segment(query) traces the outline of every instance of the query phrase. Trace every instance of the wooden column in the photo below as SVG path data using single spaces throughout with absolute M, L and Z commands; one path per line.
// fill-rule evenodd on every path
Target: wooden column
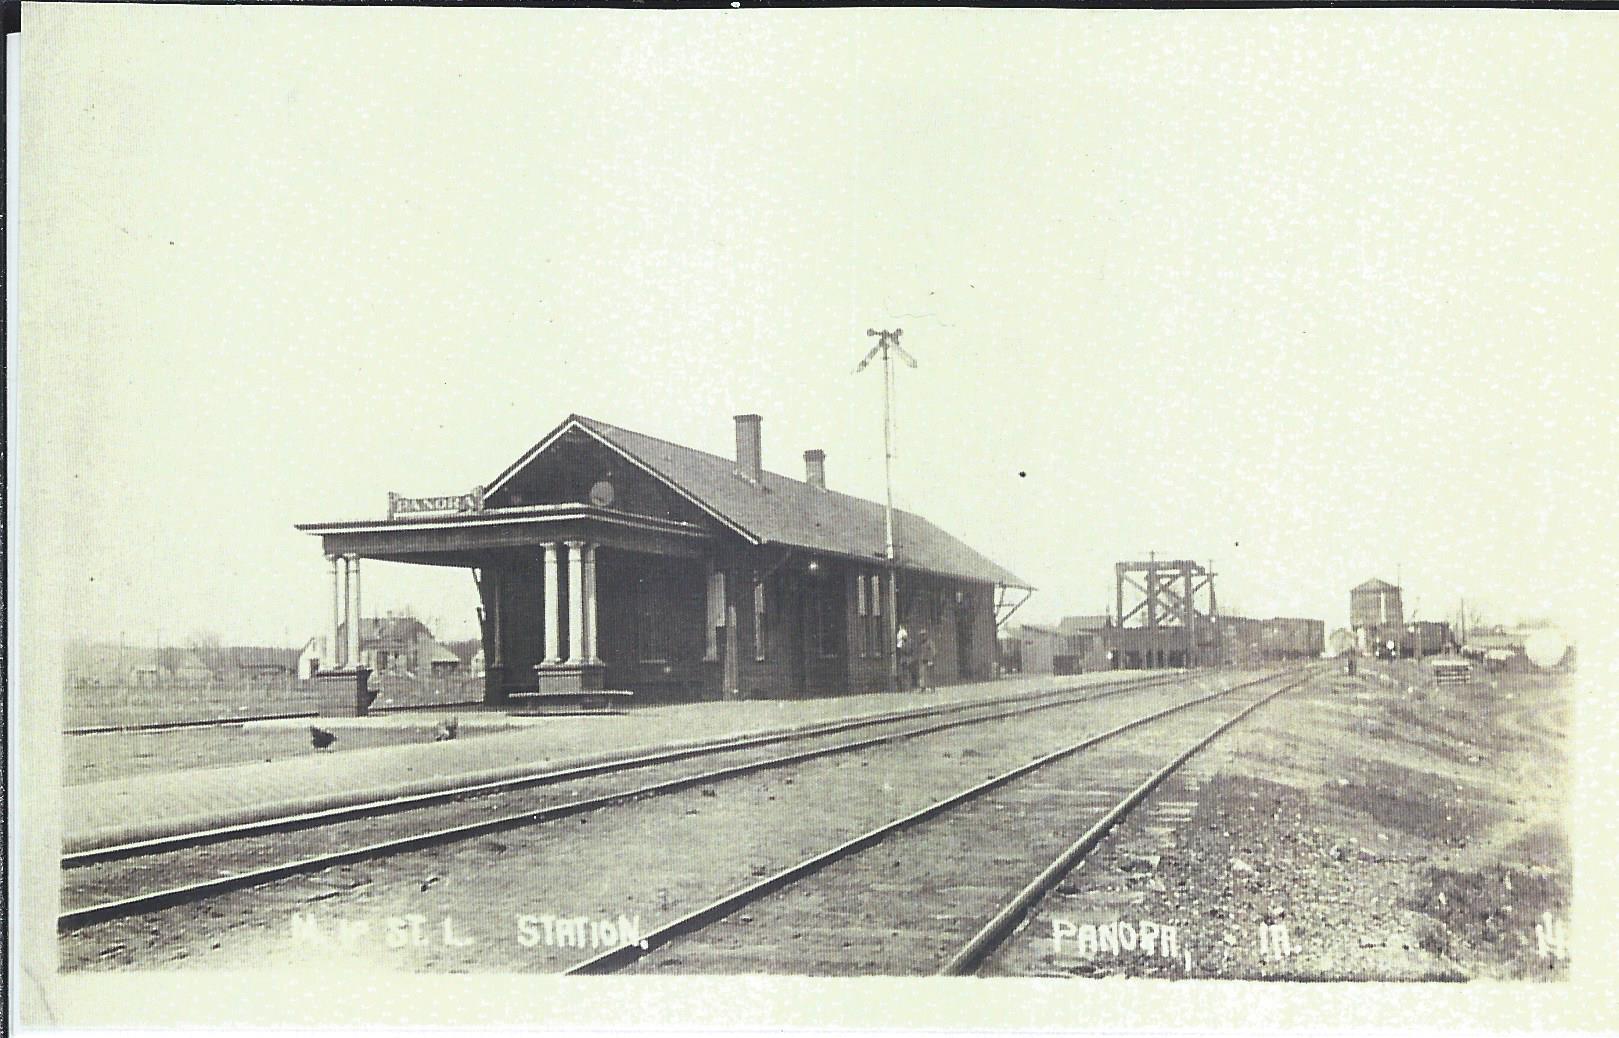
M 342 570 L 343 562 L 339 555 L 334 554 L 326 556 L 331 566 L 332 588 L 332 616 L 331 635 L 327 650 L 322 654 L 327 657 L 319 661 L 321 670 L 335 670 L 341 666 L 340 660 L 342 633 L 341 629 L 343 601 Z
M 736 609 L 734 605 L 726 605 L 725 624 L 724 661 L 722 671 L 722 697 L 729 699 L 740 699 L 739 660 L 739 641 L 737 631 Z
M 486 666 L 491 665 L 500 666 L 504 663 L 503 630 L 503 580 L 500 570 L 486 567 L 483 571 L 485 579 L 490 582 L 489 603 L 490 607 L 491 651 L 492 658 L 486 658 Z
M 580 666 L 586 662 L 584 651 L 584 604 L 583 541 L 572 540 L 564 542 L 570 557 L 567 565 L 568 593 L 568 656 L 565 662 L 572 666 Z
M 586 542 L 582 546 L 581 570 L 582 598 L 582 662 L 589 665 L 600 664 L 597 654 L 597 609 L 596 544 Z
M 544 599 L 542 607 L 544 634 L 544 663 L 556 665 L 562 663 L 560 652 L 561 642 L 560 591 L 561 583 L 559 545 L 554 542 L 544 544 Z
M 360 634 L 362 608 L 360 578 L 360 556 L 351 554 L 346 557 L 347 582 L 347 601 L 346 612 L 347 630 L 345 667 L 353 669 L 361 665 Z

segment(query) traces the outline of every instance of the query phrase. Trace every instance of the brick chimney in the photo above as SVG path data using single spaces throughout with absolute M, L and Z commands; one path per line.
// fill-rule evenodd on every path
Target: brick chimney
M 757 483 L 762 477 L 761 429 L 762 417 L 757 414 L 743 414 L 734 416 L 736 435 L 736 471 L 745 478 Z
M 805 480 L 812 486 L 822 490 L 826 490 L 825 467 L 825 451 L 818 448 L 804 451 L 805 473 Z

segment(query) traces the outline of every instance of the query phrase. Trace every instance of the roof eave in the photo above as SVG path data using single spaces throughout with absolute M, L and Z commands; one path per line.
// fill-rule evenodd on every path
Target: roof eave
M 970 575 L 917 565 L 900 560 L 897 565 L 900 570 L 914 572 L 1001 587 L 1015 588 L 1032 591 L 1036 590 L 1035 586 L 1023 583 L 1005 581 L 994 575 Z M 820 547 L 776 541 L 766 541 L 761 543 L 788 549 L 876 565 L 886 565 L 888 560 L 882 554 L 865 555 Z M 1014 574 L 1007 573 L 1018 581 L 1022 581 Z

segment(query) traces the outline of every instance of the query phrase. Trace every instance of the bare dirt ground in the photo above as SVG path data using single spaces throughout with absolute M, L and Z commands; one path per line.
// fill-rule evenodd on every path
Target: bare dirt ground
M 1566 679 L 1510 674 L 1469 686 L 1409 688 L 1417 671 L 1400 663 L 1392 683 L 1378 678 L 1387 667 L 1353 678 L 1339 674 L 1299 696 L 1284 697 L 1213 747 L 1163 787 L 1048 897 L 983 972 L 996 975 L 1204 977 L 1313 980 L 1565 979 L 1569 970 L 1562 942 L 1572 883 L 1565 824 L 1570 690 Z M 1173 932 L 1173 954 L 1165 954 L 1164 930 Z

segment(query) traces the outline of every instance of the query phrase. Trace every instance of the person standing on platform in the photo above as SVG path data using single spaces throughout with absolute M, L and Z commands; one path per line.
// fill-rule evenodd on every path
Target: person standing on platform
M 913 671 L 914 661 L 909 631 L 902 623 L 897 629 L 896 642 L 897 669 L 899 677 L 898 686 L 900 691 L 906 690 L 914 685 Z
M 916 679 L 919 690 L 923 692 L 937 691 L 934 683 L 933 672 L 936 656 L 935 646 L 927 630 L 921 628 L 915 653 Z

